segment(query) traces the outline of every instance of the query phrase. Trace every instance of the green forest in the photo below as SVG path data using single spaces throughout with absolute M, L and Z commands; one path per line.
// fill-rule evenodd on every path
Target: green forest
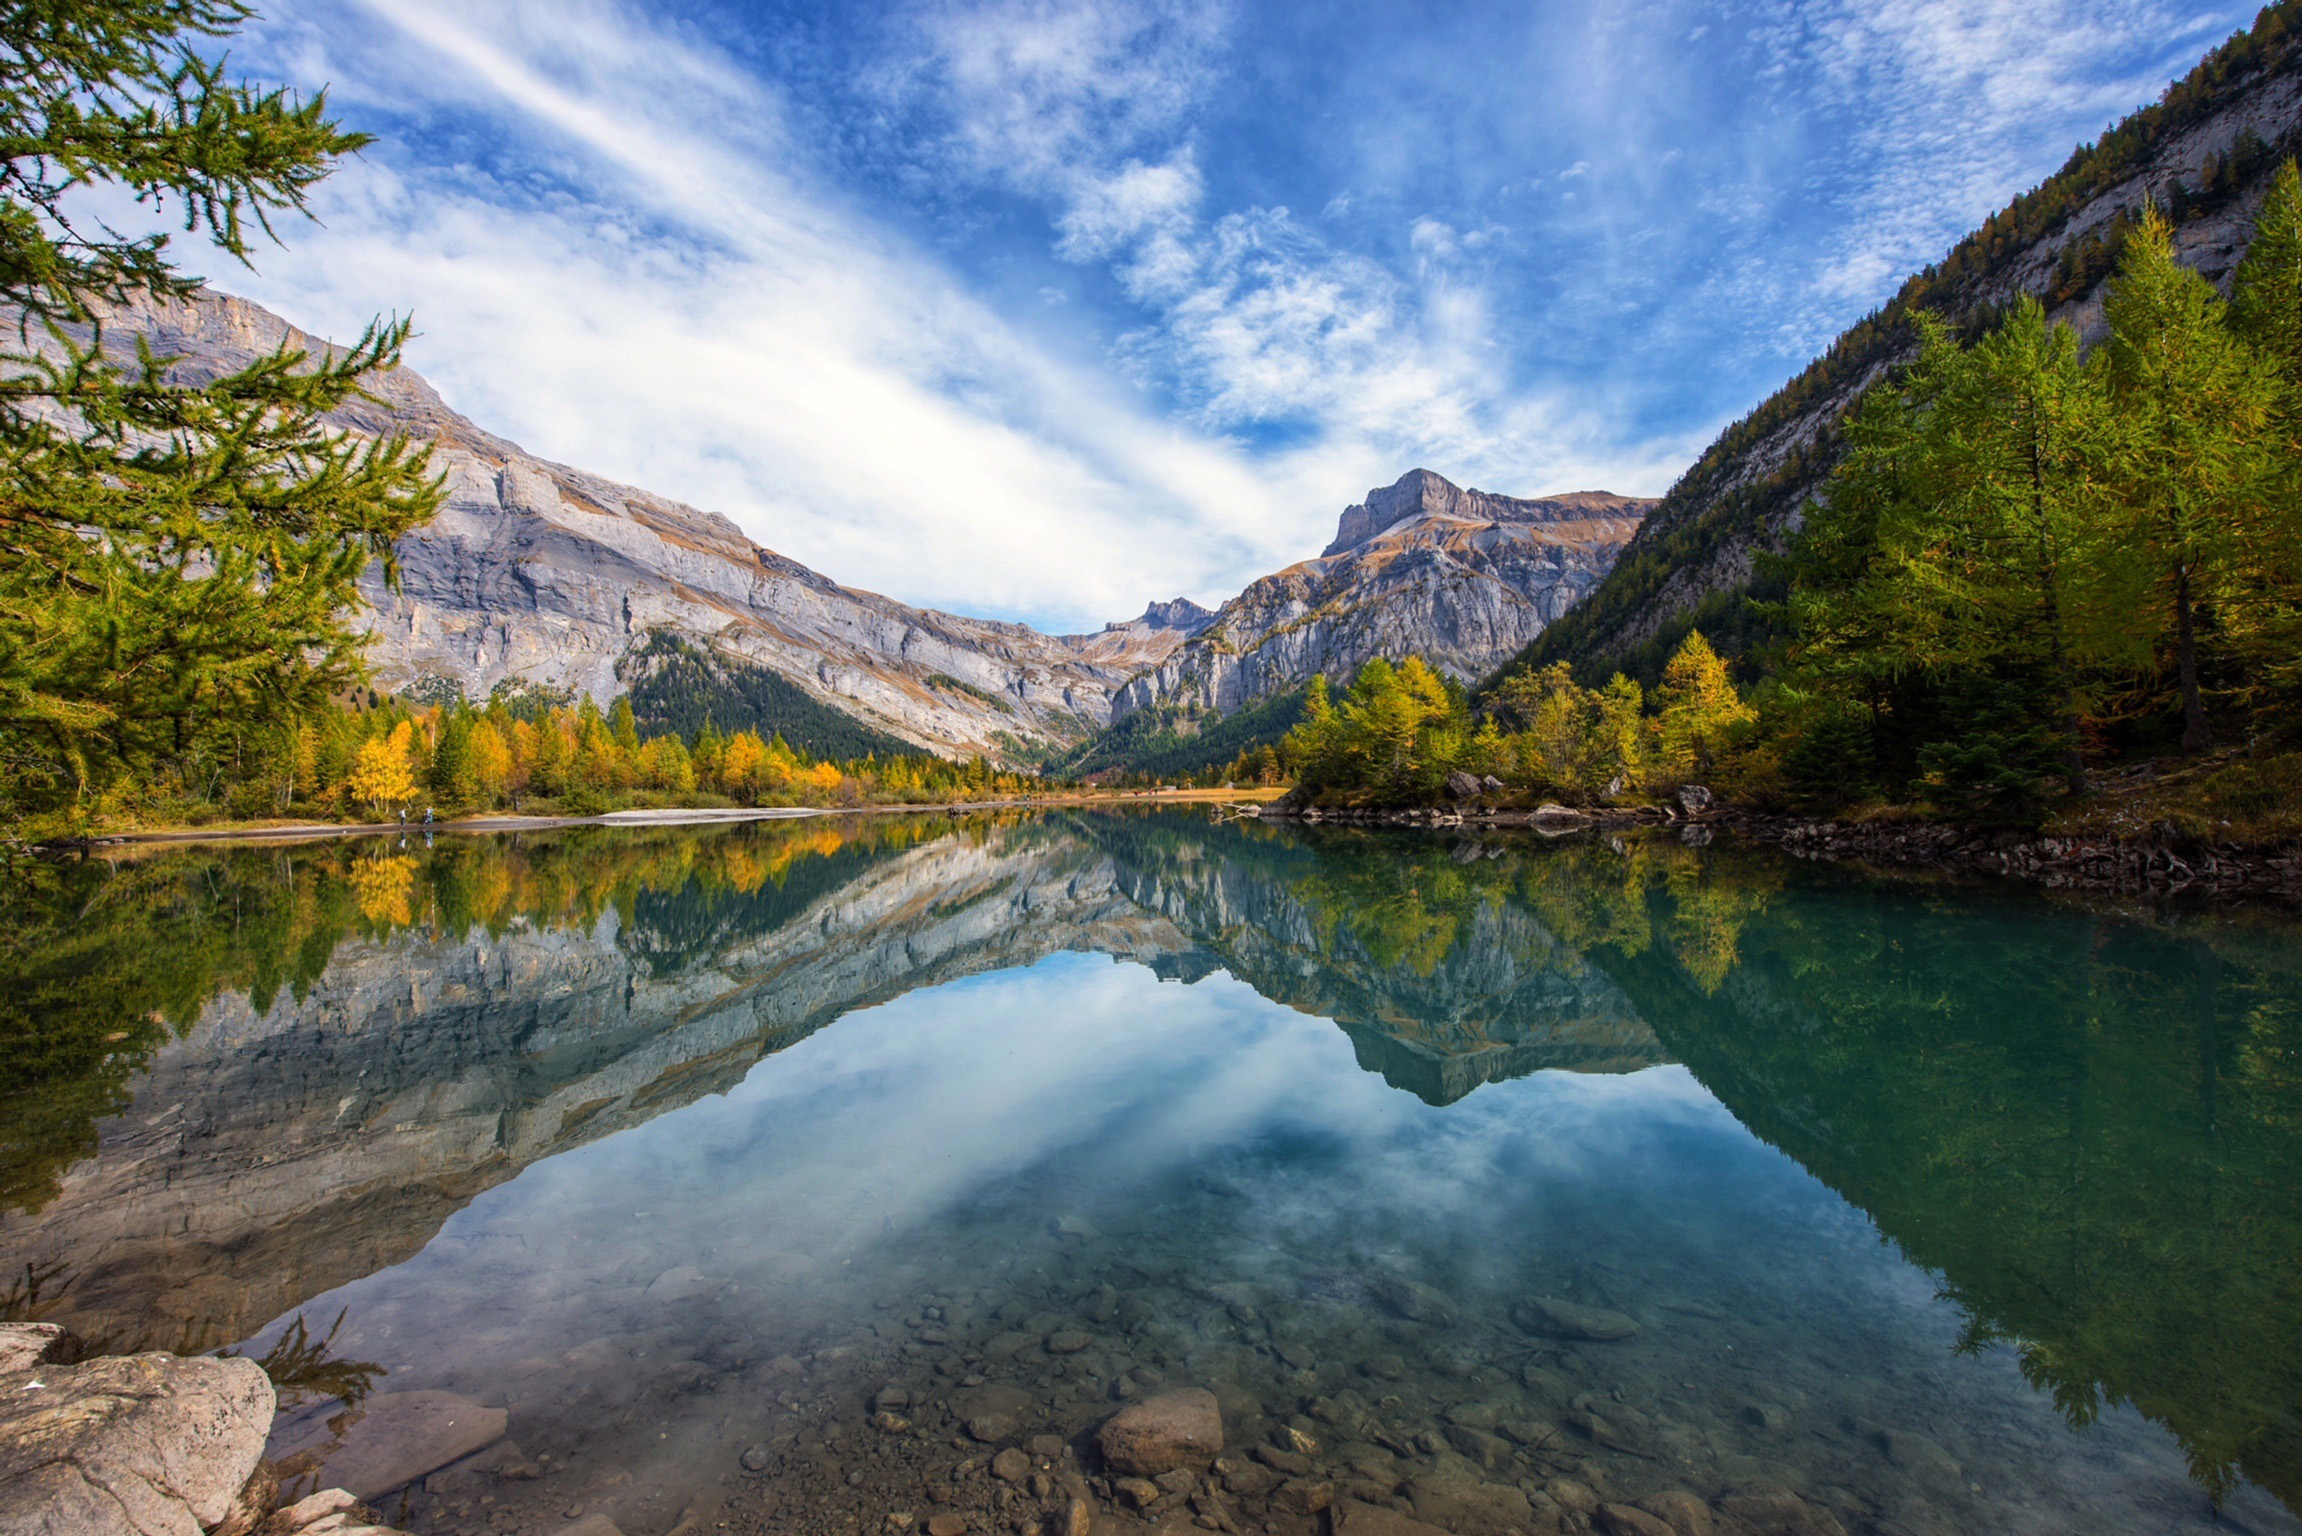
M 639 732 L 649 736 L 673 734 L 693 742 L 708 724 L 723 732 L 748 731 L 766 738 L 780 737 L 795 750 L 821 758 L 848 760 L 918 754 L 918 748 L 819 701 L 781 675 L 763 667 L 742 665 L 704 652 L 659 631 L 620 665 Z
M 1283 771 L 1273 751 L 1302 717 L 1310 687 L 1304 684 L 1247 704 L 1227 714 L 1156 705 L 1130 713 L 1049 766 L 1050 773 L 1130 787 L 1158 783 L 1277 783 Z
M 1847 447 L 1778 572 L 1783 595 L 1763 616 L 1778 638 L 1756 656 L 1757 681 L 1739 685 L 1701 631 L 1682 640 L 1652 690 L 1619 673 L 1603 689 L 1582 686 L 1564 662 L 1507 671 L 1475 702 L 1418 663 L 1372 663 L 1330 709 L 1320 690 L 1284 747 L 1311 799 L 1388 805 L 1432 798 L 1450 772 L 1499 777 L 1508 788 L 1584 803 L 1698 780 L 1747 803 L 1810 808 L 1902 803 L 1977 819 L 2034 822 L 2091 791 L 2093 770 L 2174 755 L 2197 759 L 2236 752 L 2225 799 L 2273 834 L 2293 815 L 2302 683 L 2302 178 L 2291 160 L 2278 172 L 2229 299 L 2175 259 L 2171 226 L 2153 211 L 2138 221 L 2107 289 L 2104 338 L 2090 350 L 2031 298 L 1970 341 L 1920 312 L 1916 359 L 1867 393 L 1845 428 Z

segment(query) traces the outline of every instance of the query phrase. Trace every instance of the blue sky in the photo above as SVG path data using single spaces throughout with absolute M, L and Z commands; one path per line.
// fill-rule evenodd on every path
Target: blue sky
M 1181 593 L 1211 603 L 1325 543 L 1341 506 L 1417 465 L 1505 494 L 1596 488 L 1657 495 L 1712 437 L 1973 224 L 2178 74 L 2252 10 L 2185 0 L 1570 0 L 1539 4 L 1012 0 L 902 5 L 676 0 L 280 0 L 234 48 L 242 70 L 306 87 L 329 84 L 338 114 L 380 141 L 319 190 L 320 226 L 292 227 L 253 273 L 208 266 L 213 280 L 338 337 L 380 312 L 413 310 L 422 332 L 410 358 L 460 410 L 536 452 L 731 515 L 758 540 L 846 582 L 935 606 L 1078 630 Z

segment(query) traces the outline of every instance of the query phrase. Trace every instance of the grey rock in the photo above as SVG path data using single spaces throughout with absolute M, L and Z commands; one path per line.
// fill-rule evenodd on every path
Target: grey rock
M 1680 786 L 1675 797 L 1688 816 L 1699 815 L 1710 809 L 1714 803 L 1713 793 L 1705 786 L 1694 784 Z
M 251 1360 L 144 1354 L 69 1365 L 41 1365 L 0 1378 L 0 1528 L 14 1536 L 194 1536 L 224 1520 L 258 1465 L 276 1397 L 261 1368 Z
M 398 1536 L 380 1514 L 355 1499 L 348 1491 L 338 1488 L 316 1492 L 273 1512 L 255 1527 L 255 1536 Z
M 1373 656 L 1420 655 L 1442 671 L 1467 681 L 1484 675 L 1534 640 L 1607 572 L 1653 502 L 1604 492 L 1579 492 L 1528 500 L 1462 489 L 1420 468 L 1343 512 L 1336 539 L 1320 556 L 1260 579 L 1218 609 L 1213 622 L 1116 693 L 1113 719 L 1152 705 L 1193 705 L 1227 712 L 1323 673 L 1340 684 Z
M 1450 796 L 1460 802 L 1475 799 L 1483 792 L 1480 778 L 1466 772 L 1456 771 L 1447 776 L 1445 786 Z

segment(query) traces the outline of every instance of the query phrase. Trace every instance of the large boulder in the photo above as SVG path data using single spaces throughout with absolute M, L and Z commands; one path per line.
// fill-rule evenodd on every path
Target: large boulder
M 1477 798 L 1484 790 L 1479 778 L 1466 772 L 1457 771 L 1449 774 L 1445 782 L 1449 794 L 1458 801 L 1466 801 Z
M 36 1323 L 0 1324 L 0 1374 L 28 1370 L 44 1365 L 69 1363 L 77 1358 L 81 1344 L 78 1338 L 59 1325 Z
M 186 1358 L 154 1353 L 68 1364 L 39 1363 L 0 1375 L 0 1529 L 12 1536 L 195 1536 L 224 1520 L 257 1467 L 276 1406 L 275 1391 L 259 1365 L 249 1359 Z M 29 1340 L 12 1339 L 12 1359 L 26 1352 Z
M 1195 1388 L 1162 1393 L 1121 1410 L 1100 1429 L 1097 1440 L 1107 1466 L 1120 1474 L 1153 1478 L 1182 1467 L 1205 1468 L 1223 1448 L 1223 1432 L 1219 1403 L 1211 1392 Z

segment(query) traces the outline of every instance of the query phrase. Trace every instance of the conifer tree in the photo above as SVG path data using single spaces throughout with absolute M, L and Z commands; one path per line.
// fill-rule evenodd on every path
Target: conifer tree
M 77 797 L 122 771 L 188 757 L 214 738 L 291 729 L 361 677 L 357 636 L 346 619 L 363 567 L 438 504 L 426 457 L 398 439 L 356 441 L 324 424 L 377 370 L 393 366 L 409 333 L 405 320 L 376 324 L 349 348 L 314 357 L 291 347 L 205 385 L 185 380 L 136 336 L 140 317 L 199 288 L 177 269 L 167 235 L 118 235 L 89 203 L 91 189 L 120 189 L 240 261 L 277 216 L 302 211 L 310 187 L 364 140 L 327 119 L 324 101 L 234 83 L 199 51 L 249 17 L 243 0 L 55 0 L 0 11 L 0 304 L 10 311 L 0 341 L 0 782 L 16 790 L 16 809 Z
M 2291 704 L 2302 692 L 2302 175 L 2291 158 L 2280 168 L 2258 216 L 2254 238 L 2235 278 L 2230 316 L 2233 327 L 2278 373 L 2277 460 L 2263 497 L 2264 525 L 2255 531 L 2232 613 L 2233 640 L 2246 662 L 2248 701 L 2261 706 L 2270 696 Z
M 2165 615 L 2164 637 L 2173 653 L 2185 753 L 2204 752 L 2212 743 L 2202 684 L 2200 616 L 2229 594 L 2247 546 L 2260 536 L 2277 393 L 2273 372 L 2226 324 L 2226 306 L 2206 280 L 2175 262 L 2169 225 L 2152 210 L 2132 236 L 2104 307 L 2113 334 L 2105 347 L 2121 436 L 2112 473 L 2124 515 L 2117 548 L 2104 563 L 2106 574 L 2129 573 L 2147 583 L 2157 611 Z
M 2232 328 L 2280 369 L 2290 390 L 2302 392 L 2302 173 L 2291 158 L 2277 172 L 2257 219 L 2254 236 L 2236 275 L 2230 313 Z

